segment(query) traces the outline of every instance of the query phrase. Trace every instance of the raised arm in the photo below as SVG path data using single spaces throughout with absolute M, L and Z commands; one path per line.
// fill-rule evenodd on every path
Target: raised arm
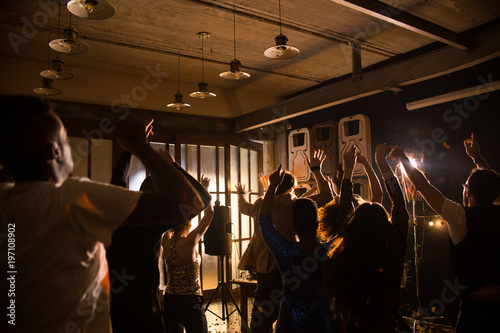
M 157 192 L 143 193 L 136 206 L 125 222 L 126 224 L 165 223 L 174 226 L 185 223 L 202 211 L 204 207 L 203 202 L 199 194 L 194 187 L 173 164 L 173 158 L 167 159 L 161 156 L 150 147 L 145 140 L 144 127 L 136 121 L 125 120 L 117 124 L 114 134 L 117 141 L 124 149 L 129 151 L 140 159 L 144 165 L 151 173 L 151 178 Z
M 282 164 L 280 164 L 279 168 L 269 176 L 269 186 L 264 197 L 260 210 L 259 216 L 261 217 L 265 215 L 271 215 L 273 205 L 275 196 L 276 190 L 282 181 L 284 177 L 284 171 L 282 168 Z
M 359 153 L 357 157 L 357 162 L 362 164 L 368 177 L 369 182 L 371 191 L 371 196 L 370 201 L 375 202 L 382 203 L 383 196 L 383 192 L 382 187 L 379 180 L 374 171 L 371 165 L 366 157 L 360 153 Z
M 386 189 L 392 201 L 392 223 L 393 229 L 406 245 L 406 237 L 408 229 L 408 222 L 409 216 L 406 209 L 406 205 L 402 190 L 397 178 L 395 176 L 393 171 L 387 161 L 387 157 L 394 148 L 384 143 L 377 146 L 375 156 L 377 165 L 384 178 Z
M 129 151 L 125 150 L 120 157 L 113 170 L 112 173 L 110 184 L 121 187 L 127 188 L 128 176 L 133 155 Z M 151 119 L 148 124 L 145 125 L 145 137 L 147 141 L 150 135 L 154 135 L 152 122 L 153 123 L 154 119 Z
M 474 133 L 472 133 L 470 138 L 464 140 L 464 144 L 467 155 L 472 159 L 475 164 L 477 168 L 482 168 L 490 170 L 491 169 L 490 167 L 482 156 L 480 152 L 480 148 L 478 143 L 477 142 L 474 137 Z
M 310 199 L 314 200 L 317 204 L 319 208 L 320 207 L 331 201 L 333 198 L 332 191 L 330 190 L 330 186 L 328 182 L 325 178 L 323 174 L 322 169 L 323 163 L 326 158 L 326 156 L 322 150 L 318 149 L 315 150 L 311 159 L 307 159 L 310 170 L 311 170 L 316 181 L 317 188 L 319 192 L 318 194 L 310 196 Z
M 390 154 L 389 153 L 390 158 L 400 161 L 402 163 L 409 178 L 415 187 L 417 191 L 419 191 L 430 206 L 436 213 L 441 214 L 443 204 L 446 198 L 442 194 L 439 190 L 432 185 L 430 183 L 422 172 L 413 166 L 408 158 L 400 147 L 394 147 Z
M 343 235 L 347 227 L 347 223 L 348 217 L 354 208 L 352 204 L 353 187 L 352 180 L 353 173 L 357 158 L 357 153 L 358 149 L 354 144 L 351 148 L 344 153 L 344 168 L 343 177 L 341 182 L 340 195 L 340 200 L 339 204 L 338 213 L 337 224 L 339 229 L 338 234 Z
M 191 231 L 186 238 L 190 245 L 192 245 L 194 250 L 201 238 L 205 233 L 209 227 L 214 215 L 214 212 L 212 202 L 210 202 L 209 206 L 205 209 L 203 218 L 199 222 L 198 226 Z M 202 175 L 201 183 L 204 188 L 208 190 L 210 179 Z

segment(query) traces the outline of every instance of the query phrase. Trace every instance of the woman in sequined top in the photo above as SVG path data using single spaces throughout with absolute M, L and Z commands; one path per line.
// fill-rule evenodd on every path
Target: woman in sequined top
M 162 252 L 166 268 L 166 284 L 164 294 L 164 320 L 169 332 L 174 333 L 183 333 L 185 328 L 186 333 L 202 333 L 207 332 L 207 322 L 203 305 L 203 300 L 200 279 L 200 263 L 201 259 L 196 249 L 201 238 L 207 230 L 212 220 L 214 213 L 211 202 L 205 212 L 197 227 L 190 231 L 191 227 L 191 222 L 167 232 L 162 236 Z M 202 175 L 201 184 L 208 190 L 210 180 Z

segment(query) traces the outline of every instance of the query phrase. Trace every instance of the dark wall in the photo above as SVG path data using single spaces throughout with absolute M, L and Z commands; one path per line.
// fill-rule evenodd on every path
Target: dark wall
M 338 121 L 344 117 L 360 113 L 370 117 L 372 150 L 380 143 L 399 145 L 405 150 L 423 150 L 425 155 L 424 162 L 425 173 L 430 180 L 446 197 L 461 203 L 462 186 L 474 164 L 465 153 L 463 142 L 473 131 L 481 147 L 481 152 L 493 169 L 500 170 L 500 91 L 493 92 L 476 97 L 466 98 L 413 111 L 406 110 L 406 103 L 413 101 L 480 85 L 486 82 L 500 80 L 500 57 L 472 68 L 421 83 L 404 87 L 403 91 L 396 93 L 390 91 L 289 120 L 293 129 L 304 127 L 310 128 L 315 124 L 327 121 Z M 426 212 L 422 212 L 423 202 L 417 202 L 417 216 L 428 216 L 426 221 L 422 218 L 418 219 L 417 234 L 418 243 L 422 245 L 422 236 L 425 235 L 423 250 L 423 261 L 421 267 L 421 306 L 428 311 L 424 315 L 441 314 L 454 324 L 457 313 L 457 300 L 449 254 L 449 239 L 446 226 L 430 228 L 426 223 L 432 213 L 428 207 Z M 406 316 L 416 307 L 413 241 L 413 231 L 410 227 L 408 241 L 407 262 L 410 276 L 403 291 L 402 310 Z M 387 195 L 385 203 L 387 207 Z

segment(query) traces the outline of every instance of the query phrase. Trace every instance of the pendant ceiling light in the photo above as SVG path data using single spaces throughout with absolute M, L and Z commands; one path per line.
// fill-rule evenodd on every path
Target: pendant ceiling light
M 76 38 L 78 33 L 75 29 L 71 27 L 71 12 L 70 15 L 70 26 L 64 29 L 63 34 L 63 38 L 59 38 L 52 40 L 48 45 L 54 50 L 61 53 L 72 54 L 80 54 L 85 52 L 88 50 L 88 46 L 85 42 L 81 41 Z M 58 31 L 60 31 L 60 5 L 59 8 L 59 27 Z
M 276 45 L 268 48 L 265 50 L 264 55 L 269 58 L 277 60 L 281 60 L 288 59 L 292 58 L 296 56 L 300 53 L 299 49 L 293 46 L 285 45 L 288 40 L 286 36 L 282 34 L 281 30 L 282 26 L 281 17 L 281 5 L 279 0 L 279 16 L 280 34 L 275 37 Z
M 53 79 L 43 78 L 42 81 L 43 85 L 32 90 L 36 93 L 36 94 L 49 96 L 50 95 L 57 95 L 62 94 L 62 91 L 56 88 L 52 87 L 52 85 Z
M 198 38 L 201 38 L 202 42 L 202 79 L 198 84 L 199 90 L 190 94 L 190 97 L 203 99 L 205 98 L 216 97 L 216 94 L 208 91 L 208 85 L 204 80 L 204 39 L 210 37 L 210 34 L 207 32 L 199 32 L 197 35 Z
M 186 103 L 183 102 L 183 96 L 180 92 L 180 56 L 178 52 L 178 92 L 173 96 L 175 96 L 175 100 L 174 102 L 167 105 L 167 107 L 171 108 L 175 108 L 178 110 L 181 108 L 190 107 L 190 105 Z
M 241 63 L 236 57 L 236 35 L 235 30 L 236 32 L 235 25 L 235 8 L 233 5 L 233 22 L 234 44 L 234 58 L 230 63 L 230 70 L 224 72 L 220 74 L 220 77 L 227 79 L 236 80 L 241 79 L 245 79 L 250 77 L 250 74 L 247 73 L 240 70 L 241 64 Z
M 72 0 L 67 3 L 67 7 L 70 12 L 79 17 L 91 19 L 96 20 L 103 20 L 112 17 L 115 13 L 115 7 L 106 1 L 102 0 Z
M 58 57 L 52 60 L 51 65 L 52 63 L 52 67 L 53 68 L 44 70 L 39 74 L 43 77 L 54 80 L 63 80 L 70 79 L 74 77 L 74 73 L 68 70 L 63 69 L 64 63 L 58 56 Z
M 70 79 L 74 77 L 74 73 L 68 70 L 63 70 L 64 62 L 60 58 L 58 52 L 57 58 L 53 59 L 51 63 L 52 67 L 51 69 L 49 64 L 50 60 L 50 53 L 51 49 L 47 44 L 47 51 L 48 49 L 47 58 L 47 69 L 46 69 L 39 73 L 43 77 L 54 80 L 63 80 Z M 51 31 L 49 26 L 48 39 L 50 43 L 51 38 Z

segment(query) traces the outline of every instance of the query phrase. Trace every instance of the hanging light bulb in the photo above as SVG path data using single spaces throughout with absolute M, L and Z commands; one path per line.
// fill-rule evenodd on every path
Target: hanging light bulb
M 53 39 L 48 45 L 54 50 L 61 53 L 72 54 L 80 54 L 86 52 L 88 49 L 88 45 L 84 42 L 76 39 L 77 34 L 78 34 L 76 30 L 70 27 L 64 29 L 63 34 L 63 38 Z
M 36 93 L 36 94 L 49 96 L 50 95 L 57 95 L 62 94 L 62 91 L 56 88 L 52 87 L 52 85 L 53 79 L 43 78 L 42 81 L 43 85 L 32 90 Z
M 281 19 L 281 9 L 280 0 L 279 1 L 279 14 L 280 34 L 275 37 L 276 45 L 272 46 L 268 48 L 264 51 L 264 55 L 269 58 L 277 60 L 281 60 L 288 59 L 292 58 L 296 56 L 300 53 L 299 49 L 293 46 L 285 45 L 288 40 L 286 36 L 282 34 L 281 30 L 282 26 Z
M 53 59 L 51 63 L 53 68 L 44 70 L 39 74 L 43 77 L 54 80 L 63 80 L 70 79 L 74 77 L 74 73 L 68 70 L 64 70 L 63 68 L 64 62 L 58 57 L 54 59 Z
M 67 3 L 67 7 L 70 12 L 79 17 L 97 20 L 103 20 L 112 17 L 116 11 L 113 5 L 103 0 L 72 0 Z
M 197 37 L 202 39 L 202 79 L 198 84 L 199 90 L 190 94 L 190 97 L 203 99 L 205 98 L 216 97 L 216 94 L 208 91 L 208 85 L 204 80 L 204 44 L 203 42 L 205 38 L 209 38 L 210 34 L 207 32 L 198 32 Z
M 54 50 L 60 53 L 73 54 L 80 54 L 86 52 L 88 49 L 88 45 L 84 42 L 76 39 L 78 33 L 75 29 L 71 27 L 71 12 L 70 14 L 70 25 L 63 30 L 63 38 L 58 38 L 50 41 L 49 46 Z M 59 6 L 59 12 L 58 31 L 60 31 L 60 24 L 61 20 L 60 18 L 61 10 L 61 6 Z
M 220 73 L 220 77 L 227 79 L 237 80 L 241 79 L 245 79 L 250 77 L 250 74 L 247 73 L 243 71 L 241 71 L 240 66 L 241 68 L 241 63 L 236 57 L 236 35 L 235 30 L 236 32 L 235 25 L 235 8 L 233 5 L 233 22 L 234 44 L 234 58 L 230 63 L 230 69 L 231 70 Z
M 166 106 L 170 108 L 175 108 L 180 111 L 180 108 L 190 107 L 190 105 L 186 103 L 183 102 L 183 96 L 180 92 L 180 56 L 178 51 L 178 92 L 174 95 L 175 99 L 173 103 L 170 103 Z

